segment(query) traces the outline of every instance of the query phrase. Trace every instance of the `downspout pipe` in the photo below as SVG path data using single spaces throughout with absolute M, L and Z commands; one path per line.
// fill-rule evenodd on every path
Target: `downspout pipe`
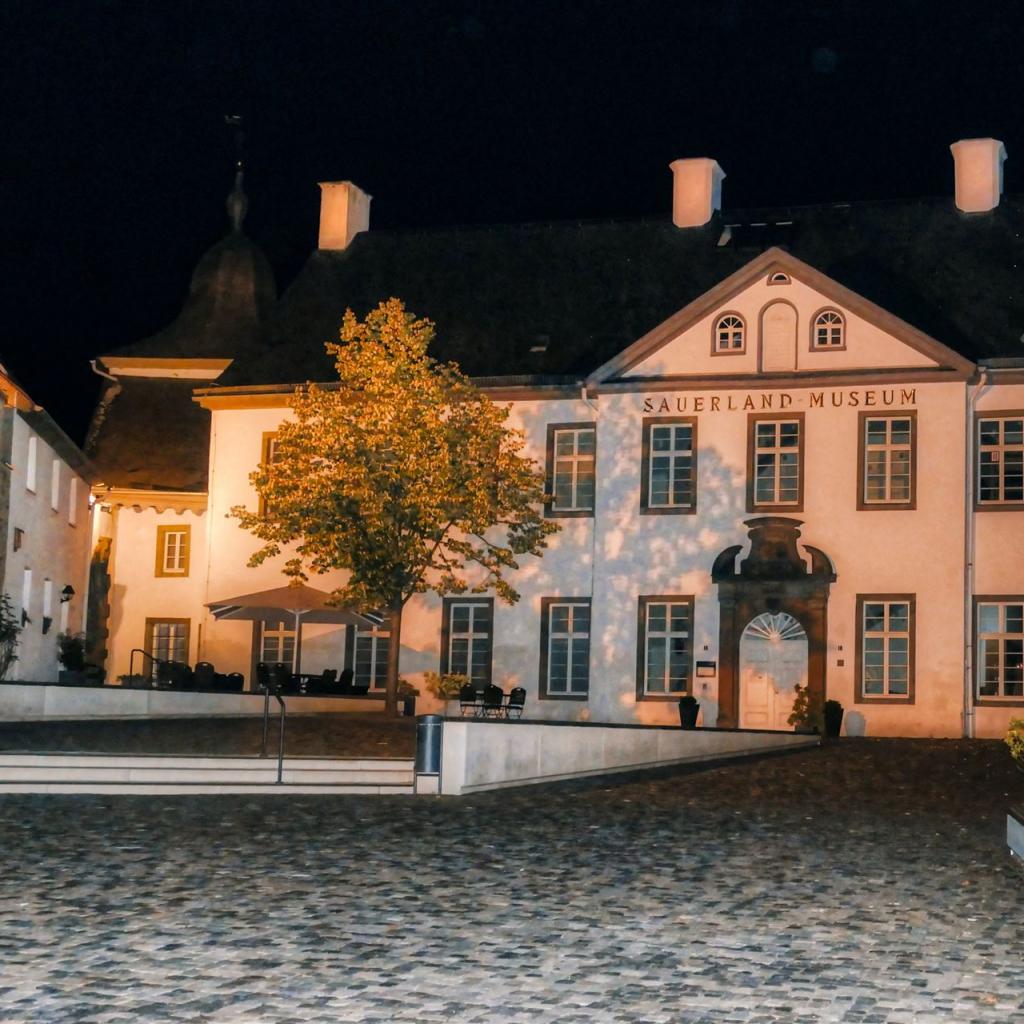
M 976 526 L 975 504 L 976 448 L 975 424 L 976 404 L 982 392 L 989 384 L 989 370 L 980 366 L 978 380 L 970 389 L 965 409 L 964 552 L 963 620 L 964 640 L 962 737 L 973 738 L 975 733 L 974 688 L 974 640 L 973 601 L 975 586 Z

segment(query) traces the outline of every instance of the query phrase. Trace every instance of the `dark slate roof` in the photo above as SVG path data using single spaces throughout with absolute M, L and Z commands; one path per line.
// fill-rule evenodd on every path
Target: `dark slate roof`
M 97 467 L 97 478 L 108 486 L 187 491 L 206 491 L 210 428 L 210 413 L 193 402 L 192 395 L 197 381 L 127 377 L 120 379 L 120 390 L 112 383 L 101 399 L 94 420 L 88 451 Z
M 276 300 L 276 289 L 272 270 L 262 250 L 240 232 L 233 232 L 209 249 L 200 260 L 192 276 L 189 293 L 176 320 L 153 336 L 121 348 L 112 354 L 129 357 L 191 358 L 233 358 L 251 354 L 262 348 L 264 327 Z
M 843 204 L 719 214 L 703 228 L 678 230 L 669 222 L 569 223 L 411 231 L 371 231 L 359 235 L 344 252 L 315 251 L 275 307 L 268 331 L 270 349 L 259 359 L 238 359 L 219 381 L 223 386 L 330 380 L 335 374 L 322 345 L 335 338 L 346 306 L 361 316 L 389 296 L 401 297 L 410 310 L 437 323 L 436 357 L 456 360 L 470 376 L 526 375 L 584 376 L 771 246 L 777 245 L 971 359 L 1024 355 L 1024 235 L 1024 197 L 1006 197 L 993 213 L 967 216 L 956 210 L 951 199 Z M 547 340 L 546 353 L 529 351 Z M 720 245 L 727 224 L 731 239 Z

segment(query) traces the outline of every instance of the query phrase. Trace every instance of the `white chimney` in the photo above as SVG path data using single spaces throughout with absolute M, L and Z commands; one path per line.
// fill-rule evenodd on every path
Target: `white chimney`
M 357 233 L 369 230 L 369 214 L 371 197 L 351 181 L 336 182 L 321 182 L 321 204 L 318 247 L 322 250 L 345 250 Z
M 955 203 L 958 209 L 966 213 L 987 212 L 998 206 L 1003 189 L 1003 163 L 1007 155 L 1003 142 L 990 138 L 963 139 L 951 145 L 955 168 Z
M 715 211 L 721 209 L 721 183 L 726 175 L 715 160 L 707 158 L 678 159 L 669 165 L 674 175 L 673 192 L 673 223 L 679 228 L 701 226 L 708 222 Z

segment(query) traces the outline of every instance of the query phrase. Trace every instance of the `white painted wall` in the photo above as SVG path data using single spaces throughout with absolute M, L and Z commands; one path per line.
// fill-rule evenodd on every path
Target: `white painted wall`
M 67 630 L 73 633 L 83 630 L 89 543 L 88 485 L 19 415 L 14 415 L 9 516 L 6 535 L 7 557 L 3 588 L 17 611 L 21 610 L 25 569 L 32 572 L 27 611 L 29 619 L 21 631 L 17 660 L 10 674 L 12 678 L 43 681 L 56 680 L 59 667 L 57 659 L 57 637 L 61 630 L 61 592 L 67 584 L 73 587 L 76 595 L 67 604 Z M 42 634 L 46 581 L 50 582 L 52 623 L 47 633 Z M 29 452 L 33 440 L 35 449 L 35 490 L 28 489 Z M 53 508 L 51 485 L 55 458 L 58 465 L 57 509 Z M 18 528 L 24 531 L 22 547 L 14 552 L 14 531 Z M 76 480 L 73 508 L 71 480 Z

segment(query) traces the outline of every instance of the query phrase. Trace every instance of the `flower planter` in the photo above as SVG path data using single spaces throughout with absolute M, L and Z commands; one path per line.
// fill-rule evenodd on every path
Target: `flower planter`
M 699 702 L 695 701 L 686 701 L 682 699 L 679 702 L 680 727 L 684 729 L 695 729 L 700 707 Z

